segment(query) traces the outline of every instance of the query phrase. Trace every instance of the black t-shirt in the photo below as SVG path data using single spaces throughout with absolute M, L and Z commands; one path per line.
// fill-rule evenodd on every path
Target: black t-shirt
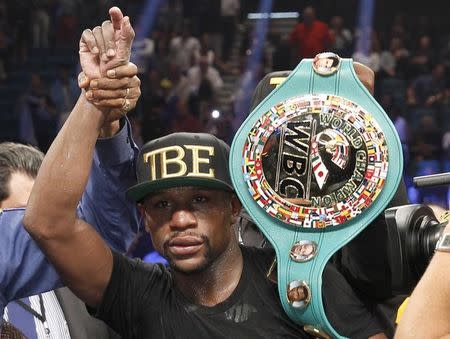
M 274 257 L 273 250 L 241 247 L 244 261 L 241 278 L 235 290 L 227 300 L 213 307 L 208 307 L 194 304 L 184 297 L 175 285 L 169 269 L 159 264 L 149 264 L 114 253 L 114 265 L 112 275 L 102 302 L 97 311 L 97 315 L 125 338 L 269 338 L 310 338 L 301 327 L 290 320 L 285 313 L 279 300 L 277 285 L 266 278 L 266 274 Z M 330 320 L 337 330 L 352 338 L 365 338 L 382 331 L 378 322 L 353 293 L 346 281 L 332 266 L 328 265 L 324 273 L 325 301 L 333 306 L 333 312 L 327 312 Z

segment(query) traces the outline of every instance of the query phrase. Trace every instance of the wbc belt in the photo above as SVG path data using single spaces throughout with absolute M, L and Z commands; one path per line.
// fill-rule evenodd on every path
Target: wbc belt
M 311 59 L 304 59 L 280 86 L 273 91 L 252 111 L 235 136 L 230 152 L 230 168 L 232 180 L 237 193 L 244 206 L 260 229 L 274 247 L 276 254 L 279 295 L 285 311 L 292 320 L 304 326 L 305 330 L 320 337 L 332 337 L 343 338 L 330 325 L 325 314 L 322 297 L 322 273 L 327 262 L 333 254 L 358 234 L 384 210 L 396 191 L 402 174 L 403 164 L 400 141 L 392 123 L 384 111 L 360 81 L 355 73 L 351 59 L 341 59 L 334 53 L 322 53 Z

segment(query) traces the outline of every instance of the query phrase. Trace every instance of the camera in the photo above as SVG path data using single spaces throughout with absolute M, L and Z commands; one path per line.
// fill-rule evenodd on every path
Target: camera
M 395 294 L 409 294 L 415 286 L 427 267 L 433 255 L 437 243 L 448 221 L 442 222 L 438 221 L 431 208 L 425 205 L 416 204 L 395 207 L 387 209 L 384 214 L 387 227 L 387 233 L 388 237 L 387 246 L 387 254 L 389 267 L 391 271 L 391 280 L 392 292 Z M 414 184 L 418 187 L 424 187 L 446 185 L 450 185 L 450 172 L 439 174 L 414 178 Z

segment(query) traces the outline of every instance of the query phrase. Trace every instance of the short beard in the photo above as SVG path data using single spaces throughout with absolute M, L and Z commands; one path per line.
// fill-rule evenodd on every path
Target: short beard
M 164 250 L 163 256 L 166 258 L 170 266 L 170 268 L 176 272 L 181 273 L 185 275 L 192 275 L 197 274 L 203 272 L 210 267 L 213 261 L 213 257 L 211 249 L 210 242 L 208 237 L 204 235 L 200 235 L 204 242 L 205 251 L 204 258 L 203 262 L 198 265 L 198 266 L 188 270 L 184 269 L 176 264 L 176 263 L 170 255 L 168 249 L 169 245 L 169 241 L 166 241 L 163 246 Z

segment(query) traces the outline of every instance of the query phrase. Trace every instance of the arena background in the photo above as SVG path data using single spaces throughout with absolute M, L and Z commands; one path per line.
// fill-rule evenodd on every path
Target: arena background
M 132 61 L 138 65 L 142 84 L 142 96 L 136 109 L 129 114 L 137 144 L 141 145 L 152 138 L 176 131 L 199 131 L 210 132 L 230 142 L 236 129 L 248 113 L 252 91 L 263 75 L 272 71 L 292 69 L 299 61 L 298 46 L 289 39 L 297 23 L 302 21 L 304 7 L 314 5 L 317 18 L 329 26 L 334 43 L 323 48 L 368 64 L 376 73 L 375 96 L 393 120 L 403 144 L 405 159 L 405 178 L 411 203 L 433 203 L 448 209 L 449 191 L 447 187 L 418 190 L 411 185 L 412 176 L 450 171 L 450 91 L 449 87 L 450 33 L 446 1 L 392 1 L 359 0 L 275 1 L 266 0 L 224 1 L 229 6 L 227 13 L 221 12 L 221 0 L 84 1 L 78 0 L 50 0 L 16 1 L 0 0 L 0 140 L 11 140 L 34 144 L 46 151 L 79 94 L 75 79 L 79 71 L 77 50 L 80 33 L 107 18 L 108 9 L 115 4 L 130 16 L 136 32 Z M 342 18 L 343 29 L 334 28 L 336 15 Z M 233 3 L 241 4 L 239 10 L 233 10 Z

